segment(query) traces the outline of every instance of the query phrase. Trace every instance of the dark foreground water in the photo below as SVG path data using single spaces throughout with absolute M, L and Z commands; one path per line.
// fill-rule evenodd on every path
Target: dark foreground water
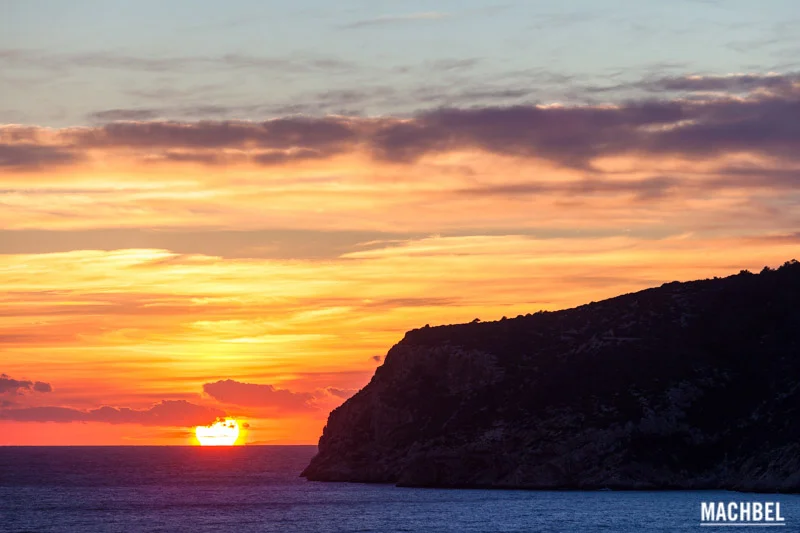
M 700 525 L 700 501 L 779 500 L 786 525 L 777 531 L 800 531 L 800 496 L 753 495 L 722 492 L 552 492 L 410 489 L 391 486 L 308 482 L 297 477 L 315 451 L 314 447 L 268 447 L 216 448 L 184 447 L 154 447 L 0 448 L 0 532 L 136 532 L 141 531 L 186 532 L 399 531 L 486 532 L 502 531 L 629 532 L 708 530 Z M 714 527 L 711 531 L 731 529 Z

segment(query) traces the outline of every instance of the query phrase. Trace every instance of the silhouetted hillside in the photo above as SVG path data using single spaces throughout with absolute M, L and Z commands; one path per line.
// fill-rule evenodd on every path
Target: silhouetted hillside
M 418 486 L 557 488 L 717 488 L 776 491 L 800 491 L 800 264 L 793 260 L 779 269 L 686 283 L 676 282 L 563 311 L 538 313 L 494 322 L 423 328 L 411 331 L 392 349 L 365 388 L 331 413 L 319 444 L 319 452 L 302 474 L 312 480 L 387 482 Z

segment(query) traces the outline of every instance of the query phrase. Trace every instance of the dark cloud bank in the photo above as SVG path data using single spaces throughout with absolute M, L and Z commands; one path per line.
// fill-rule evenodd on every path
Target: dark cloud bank
M 509 107 L 446 108 L 423 112 L 406 121 L 394 118 L 290 117 L 263 122 L 225 121 L 174 122 L 166 121 L 112 123 L 99 127 L 58 130 L 58 141 L 50 145 L 37 143 L 34 131 L 26 136 L 19 130 L 0 132 L 0 166 L 22 169 L 66 164 L 82 159 L 89 150 L 101 148 L 133 151 L 157 159 L 219 165 L 242 160 L 264 165 L 324 158 L 361 148 L 379 160 L 407 164 L 425 155 L 459 149 L 481 149 L 498 154 L 543 158 L 568 167 L 589 168 L 597 157 L 628 154 L 649 155 L 677 155 L 701 158 L 727 153 L 747 152 L 797 161 L 800 156 L 800 121 L 800 88 L 795 74 L 762 76 L 665 78 L 644 82 L 651 91 L 664 92 L 663 98 L 632 100 L 615 105 L 545 106 L 522 105 Z M 685 98 L 674 96 L 675 91 L 699 91 L 720 90 L 732 93 L 711 98 Z M 126 116 L 122 110 L 112 110 L 108 116 Z M 745 98 L 737 94 L 743 90 L 750 91 Z M 238 151 L 238 156 L 221 150 Z M 14 134 L 16 143 L 6 139 Z
M 139 410 L 124 407 L 120 408 L 106 406 L 86 411 L 57 406 L 30 407 L 0 410 L 0 419 L 29 422 L 97 422 L 115 424 L 135 424 L 153 426 L 183 426 L 188 427 L 208 424 L 220 417 L 225 416 L 225 412 L 219 409 L 193 404 L 184 400 L 165 400 L 147 409 Z

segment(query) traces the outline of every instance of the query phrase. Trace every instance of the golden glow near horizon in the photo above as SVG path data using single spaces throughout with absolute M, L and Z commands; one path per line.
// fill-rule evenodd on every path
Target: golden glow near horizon
M 212 424 L 207 426 L 197 426 L 195 429 L 196 438 L 201 446 L 232 446 L 236 444 L 240 434 L 240 427 L 236 420 L 231 418 L 226 418 L 223 420 L 218 420 Z

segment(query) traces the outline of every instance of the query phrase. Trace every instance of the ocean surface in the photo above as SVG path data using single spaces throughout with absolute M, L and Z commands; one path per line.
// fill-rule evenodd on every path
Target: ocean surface
M 607 531 L 634 532 L 707 530 L 700 526 L 700 501 L 778 500 L 787 525 L 778 531 L 800 531 L 800 496 L 743 494 L 728 492 L 539 492 L 525 491 L 413 489 L 382 485 L 307 482 L 297 476 L 316 450 L 310 446 L 248 446 L 220 448 L 182 447 L 0 447 L 0 531 L 7 532 L 209 532 L 393 532 L 586 532 Z

